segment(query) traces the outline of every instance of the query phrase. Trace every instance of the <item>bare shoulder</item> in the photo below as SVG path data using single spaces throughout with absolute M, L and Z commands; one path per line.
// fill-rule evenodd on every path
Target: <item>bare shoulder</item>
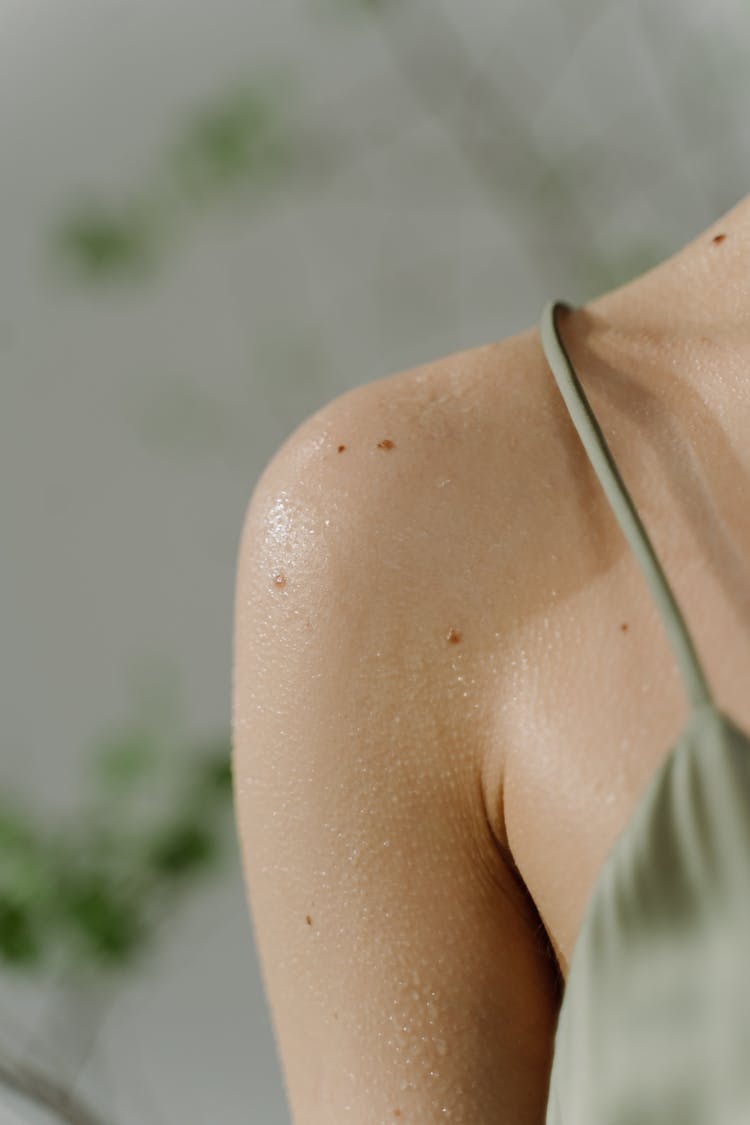
M 519 691 L 518 640 L 536 614 L 571 499 L 557 486 L 569 427 L 534 328 L 511 337 L 437 359 L 356 387 L 325 405 L 297 428 L 267 465 L 254 490 L 243 528 L 242 543 L 252 540 L 255 557 L 244 576 L 265 599 L 272 590 L 284 604 L 296 607 L 291 623 L 299 642 L 319 626 L 323 597 L 351 608 L 348 636 L 342 640 L 357 660 L 357 646 L 375 644 L 385 667 L 423 693 L 422 705 L 452 725 L 481 754 L 483 790 L 492 827 L 499 841 L 507 845 L 502 806 L 505 692 Z
M 447 357 L 354 389 L 306 420 L 269 463 L 256 486 L 245 520 L 237 568 L 233 678 L 233 778 L 246 888 L 294 1119 L 316 1125 L 352 1111 L 362 1123 L 394 1119 L 538 1122 L 543 1117 L 560 981 L 539 937 L 539 915 L 498 845 L 486 812 L 485 767 L 496 731 L 496 688 L 509 669 L 510 621 L 525 593 L 518 489 L 534 492 L 513 460 L 526 457 L 522 427 L 537 441 L 540 420 L 529 403 L 527 343 L 503 342 Z

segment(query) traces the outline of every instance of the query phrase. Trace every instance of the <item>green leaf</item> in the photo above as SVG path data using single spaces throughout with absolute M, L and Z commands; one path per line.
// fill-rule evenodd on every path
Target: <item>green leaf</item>
M 17 804 L 12 805 L 3 803 L 0 806 L 0 851 L 9 847 L 27 847 L 35 843 L 38 838 L 33 826 L 30 814 L 20 808 Z
M 196 756 L 192 786 L 200 796 L 211 794 L 226 797 L 232 793 L 231 740 L 225 736 L 220 736 L 213 746 L 204 749 Z
M 220 103 L 203 111 L 188 127 L 172 151 L 172 171 L 184 194 L 194 202 L 200 203 L 238 183 L 268 181 L 283 167 L 288 155 L 288 144 L 279 130 L 275 107 L 270 97 L 256 89 L 239 88 L 233 91 Z
M 212 791 L 229 796 L 232 792 L 232 777 L 231 754 L 222 754 L 207 762 L 204 768 L 204 773 L 207 785 Z
M 64 877 L 60 898 L 63 915 L 88 948 L 103 962 L 122 962 L 127 960 L 141 942 L 145 935 L 142 917 L 135 899 L 100 871 L 68 871 Z
M 148 272 L 154 263 L 157 240 L 153 214 L 140 203 L 117 209 L 91 203 L 65 221 L 56 235 L 56 245 L 63 261 L 71 265 L 88 280 L 98 280 L 106 277 L 126 274 L 140 276 Z
M 30 965 L 36 963 L 41 959 L 42 949 L 39 935 L 36 930 L 32 913 L 26 905 L 0 895 L 0 957 L 7 962 L 18 965 Z
M 206 866 L 216 855 L 216 843 L 209 830 L 205 825 L 195 822 L 179 821 L 158 833 L 148 850 L 148 859 L 151 866 L 161 876 L 178 877 Z
M 13 896 L 14 900 L 38 909 L 45 907 L 54 900 L 54 867 L 50 857 L 41 847 L 34 845 L 33 847 L 15 848 L 7 848 L 0 850 L 0 895 L 8 894 Z
M 54 881 L 55 852 L 39 832 L 35 831 L 30 820 L 18 810 L 5 808 L 0 811 L 0 897 L 40 916 L 49 910 L 55 898 Z
M 132 789 L 137 782 L 142 782 L 159 767 L 159 753 L 153 734 L 138 725 L 134 724 L 109 735 L 98 748 L 94 757 L 94 771 L 97 781 L 109 792 L 117 793 Z

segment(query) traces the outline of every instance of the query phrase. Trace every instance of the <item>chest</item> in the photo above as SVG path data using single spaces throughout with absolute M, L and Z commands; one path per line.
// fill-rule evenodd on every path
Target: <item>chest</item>
M 578 594 L 574 592 L 533 621 L 519 638 L 516 660 L 527 670 L 503 708 L 507 752 L 503 781 L 505 829 L 514 858 L 542 919 L 565 977 L 590 893 L 609 849 L 630 819 L 653 774 L 675 744 L 688 717 L 688 705 L 673 652 L 640 570 L 628 554 Z M 696 646 L 718 701 L 743 725 L 750 723 L 750 648 L 747 631 L 737 627 L 736 609 L 718 584 L 699 567 L 674 579 L 675 592 L 686 613 Z

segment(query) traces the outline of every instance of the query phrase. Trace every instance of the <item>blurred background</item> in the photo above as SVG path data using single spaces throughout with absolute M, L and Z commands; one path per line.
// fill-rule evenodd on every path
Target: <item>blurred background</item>
M 90 1125 L 284 1125 L 290 1121 L 246 906 L 231 806 L 230 751 L 232 619 L 236 560 L 245 509 L 256 480 L 275 450 L 309 414 L 352 386 L 529 328 L 552 295 L 580 304 L 642 272 L 689 241 L 750 191 L 750 2 L 733 0 L 611 3 L 571 0 L 533 4 L 395 0 L 0 0 L 0 580 L 2 753 L 0 783 L 0 1124 L 67 1122 Z

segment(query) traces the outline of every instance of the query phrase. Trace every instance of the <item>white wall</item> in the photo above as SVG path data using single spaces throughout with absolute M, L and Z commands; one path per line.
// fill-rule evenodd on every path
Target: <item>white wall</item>
M 313 410 L 353 385 L 527 328 L 550 295 L 581 302 L 669 255 L 750 190 L 745 178 L 750 84 L 742 48 L 750 30 L 750 6 L 740 2 L 600 6 L 595 0 L 529 5 L 402 3 L 368 15 L 352 0 L 211 0 L 0 0 L 0 711 L 3 721 L 2 783 L 51 811 L 76 807 L 86 747 L 139 707 L 152 677 L 166 676 L 177 692 L 178 723 L 190 734 L 228 731 L 234 567 L 244 509 L 255 481 L 274 449 Z M 236 855 L 226 874 L 166 927 L 157 955 L 112 1001 L 87 1063 L 76 1062 L 75 1007 L 65 1011 L 44 1055 L 115 1122 L 161 1125 L 278 1125 L 289 1121 Z M 82 199 L 118 202 L 155 191 L 165 168 L 165 153 L 185 122 L 238 81 L 277 75 L 296 155 L 295 175 L 264 198 L 211 206 L 183 219 L 155 274 L 140 284 L 66 281 L 49 250 L 54 232 Z M 0 1011 L 10 1040 L 41 1020 L 54 995 L 0 976 Z M 558 176 L 557 188 L 541 191 L 547 173 Z

